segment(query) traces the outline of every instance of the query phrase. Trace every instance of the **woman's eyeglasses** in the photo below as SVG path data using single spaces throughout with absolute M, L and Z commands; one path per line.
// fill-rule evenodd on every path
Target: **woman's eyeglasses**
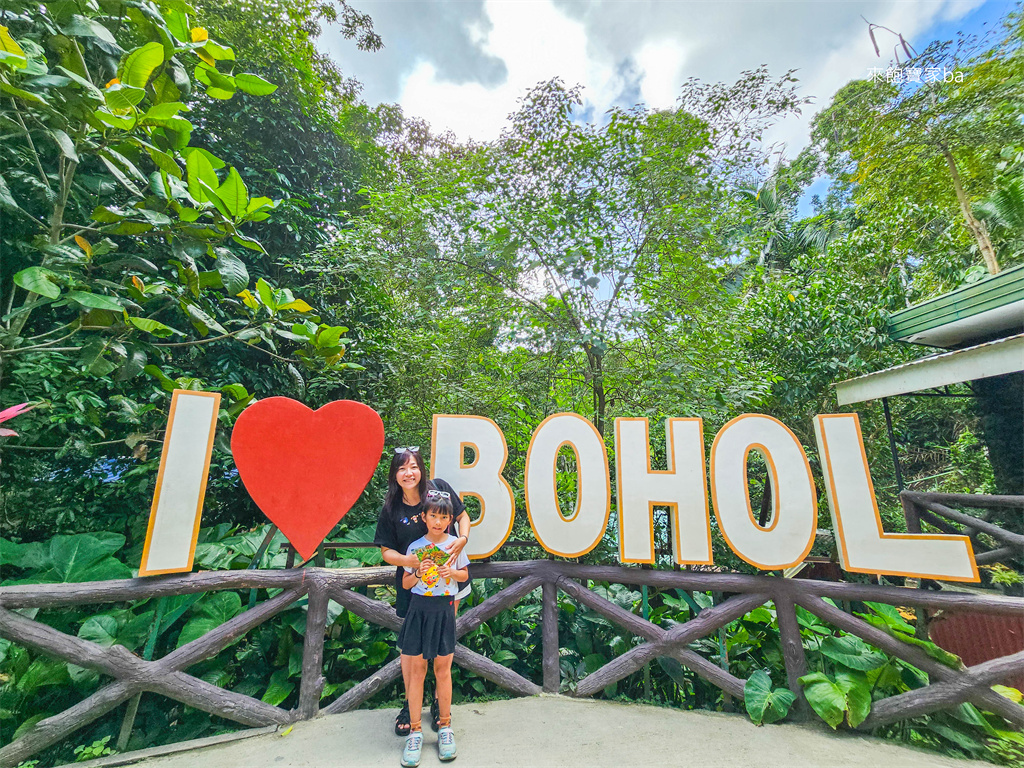
M 396 447 L 393 452 L 397 455 L 401 455 L 407 452 L 417 454 L 420 452 L 420 446 L 408 446 L 404 447 Z
M 451 496 L 449 492 L 442 491 L 433 489 L 428 489 L 426 492 L 426 498 L 436 498 L 438 497 L 446 499 L 450 499 Z

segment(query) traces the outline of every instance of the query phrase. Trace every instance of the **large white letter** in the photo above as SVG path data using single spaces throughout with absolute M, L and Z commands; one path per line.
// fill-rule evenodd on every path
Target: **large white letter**
M 702 420 L 698 418 L 670 418 L 665 421 L 667 470 L 652 470 L 649 451 L 649 425 L 647 418 L 616 418 L 615 423 L 615 437 L 620 561 L 626 563 L 654 563 L 654 531 L 653 506 L 669 506 L 672 512 L 673 550 L 676 564 L 709 564 L 713 563 L 704 456 Z
M 142 576 L 191 571 L 199 529 L 221 394 L 217 393 L 174 390 L 139 573 Z
M 431 475 L 448 481 L 459 493 L 460 497 L 473 496 L 480 501 L 480 514 L 472 524 L 472 532 L 465 552 L 472 558 L 484 558 L 493 554 L 504 544 L 511 532 L 514 520 L 514 499 L 512 489 L 501 474 L 509 455 L 503 433 L 496 423 L 488 418 L 476 416 L 434 415 L 433 420 L 431 455 Z M 472 464 L 464 464 L 464 451 L 467 446 L 475 452 Z
M 546 551 L 564 557 L 577 557 L 591 551 L 598 543 L 605 532 L 610 511 L 610 480 L 604 442 L 593 425 L 578 414 L 561 413 L 550 416 L 539 425 L 532 436 L 528 451 L 525 475 L 525 495 L 528 516 L 537 540 Z M 570 518 L 562 516 L 558 501 L 556 475 L 558 453 L 563 446 L 569 446 L 576 454 L 578 484 L 576 510 Z
M 874 493 L 857 414 L 817 415 L 815 422 L 815 430 L 835 535 L 843 568 L 852 572 L 934 578 L 955 581 L 979 581 L 979 575 L 970 540 L 965 536 L 937 534 L 894 534 L 884 532 Z
M 761 569 L 784 569 L 802 562 L 813 546 L 817 522 L 816 494 L 807 459 L 798 438 L 783 424 L 774 418 L 759 414 L 746 414 L 729 421 L 716 436 L 711 452 L 710 472 L 713 503 L 720 528 L 728 544 L 741 559 Z M 773 519 L 767 527 L 760 526 L 754 516 L 750 504 L 747 475 L 747 459 L 751 449 L 760 452 L 768 466 L 773 500 Z

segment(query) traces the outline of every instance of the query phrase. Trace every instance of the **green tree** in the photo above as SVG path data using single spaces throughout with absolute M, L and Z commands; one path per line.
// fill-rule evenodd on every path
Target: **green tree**
M 825 159 L 824 168 L 852 190 L 852 198 L 864 217 L 886 233 L 889 246 L 911 259 L 936 260 L 941 275 L 944 251 L 971 250 L 991 275 L 1001 268 L 986 223 L 975 215 L 972 204 L 992 191 L 1002 149 L 1020 145 L 1024 134 L 1019 118 L 1024 82 L 1021 15 L 1010 14 L 996 40 L 965 36 L 955 45 L 951 42 L 935 43 L 906 67 L 917 76 L 900 83 L 855 80 L 837 92 L 829 106 L 815 117 L 812 134 Z M 943 220 L 954 228 L 946 232 Z
M 71 477 L 121 477 L 133 467 L 118 458 L 116 470 L 94 463 L 95 448 L 110 445 L 134 450 L 136 460 L 146 465 L 146 449 L 161 428 L 167 388 L 224 388 L 224 418 L 229 420 L 251 400 L 251 393 L 211 358 L 240 354 L 303 367 L 345 370 L 343 329 L 326 323 L 288 288 L 249 275 L 249 265 L 269 256 L 261 242 L 246 231 L 280 207 L 272 198 L 251 194 L 236 164 L 218 158 L 216 141 L 196 142 L 203 125 L 184 116 L 207 113 L 239 93 L 263 98 L 278 87 L 237 64 L 233 49 L 211 39 L 188 5 L 123 7 L 120 3 L 24 3 L 5 4 L 0 57 L 0 129 L 5 132 L 0 147 L 0 298 L 0 380 L 4 401 L 43 401 L 12 447 L 27 463 L 3 462 L 6 513 L 8 494 L 28 491 L 24 481 L 43 469 L 38 460 L 49 450 L 87 463 Z M 75 494 L 74 505 L 90 504 L 87 494 Z M 145 465 L 141 486 L 153 466 Z
M 442 271 L 441 283 L 459 287 L 466 309 L 478 317 L 486 306 L 505 309 L 498 326 L 505 344 L 523 345 L 543 355 L 558 351 L 568 392 L 578 383 L 587 392 L 596 427 L 603 433 L 612 399 L 636 400 L 636 392 L 610 393 L 607 376 L 630 359 L 651 361 L 650 348 L 642 349 L 653 333 L 660 339 L 655 359 L 682 341 L 688 328 L 705 324 L 700 318 L 728 303 L 720 283 L 726 271 L 721 268 L 740 246 L 730 235 L 741 213 L 728 190 L 727 181 L 758 173 L 762 151 L 754 146 L 771 119 L 798 107 L 789 75 L 775 82 L 762 70 L 747 74 L 737 86 L 708 88 L 695 84 L 680 108 L 660 113 L 640 108 L 611 111 L 601 125 L 579 121 L 574 111 L 582 104 L 580 92 L 554 80 L 529 91 L 500 139 L 488 145 L 444 149 L 421 164 L 422 172 L 375 194 L 353 245 L 389 255 L 392 266 L 411 259 L 428 283 Z M 736 114 L 727 100 L 738 94 L 757 106 Z

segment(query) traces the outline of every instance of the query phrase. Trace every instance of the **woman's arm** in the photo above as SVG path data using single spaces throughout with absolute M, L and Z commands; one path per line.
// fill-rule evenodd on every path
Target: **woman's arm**
M 383 560 L 387 563 L 397 566 L 415 568 L 419 566 L 419 560 L 414 554 L 406 555 L 402 554 L 396 550 L 386 547 L 381 547 L 381 552 Z
M 462 551 L 468 543 L 469 533 L 471 525 L 471 521 L 467 512 L 463 510 L 456 519 L 455 523 L 458 534 L 458 538 L 443 548 L 451 554 L 452 558 L 457 557 Z

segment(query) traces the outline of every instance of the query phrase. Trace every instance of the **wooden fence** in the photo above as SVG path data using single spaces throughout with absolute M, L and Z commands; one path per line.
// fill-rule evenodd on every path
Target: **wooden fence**
M 1006 561 L 1024 562 L 1024 535 L 1005 530 L 989 520 L 993 511 L 1000 509 L 1020 509 L 1024 503 L 1024 497 L 974 494 L 951 494 L 902 491 L 900 495 L 905 514 L 908 532 L 921 533 L 921 522 L 926 522 L 942 532 L 970 536 L 978 565 L 983 565 Z M 950 508 L 950 503 L 987 511 L 980 517 Z M 982 533 L 998 543 L 996 547 L 986 547 L 981 540 Z
M 155 693 L 250 727 L 280 724 L 351 710 L 402 676 L 397 657 L 322 708 L 324 637 L 330 599 L 370 622 L 396 631 L 402 623 L 390 605 L 361 595 L 354 588 L 389 582 L 394 572 L 391 567 L 340 570 L 324 568 L 206 572 L 176 576 L 71 584 L 22 585 L 0 588 L 0 636 L 38 652 L 111 676 L 113 681 L 70 709 L 43 720 L 0 751 L 0 766 L 12 766 L 64 738 L 142 692 Z M 474 564 L 473 577 L 509 580 L 504 588 L 457 618 L 457 634 L 460 638 L 539 589 L 542 596 L 542 682 L 536 682 L 458 643 L 454 662 L 516 695 L 559 692 L 558 590 L 645 641 L 578 681 L 575 696 L 592 696 L 659 657 L 671 657 L 736 700 L 743 698 L 745 681 L 693 651 L 689 646 L 768 602 L 774 603 L 789 687 L 798 695 L 794 716 L 806 711 L 798 679 L 808 671 L 796 614 L 796 606 L 929 674 L 930 685 L 875 702 L 862 730 L 970 702 L 1024 728 L 1024 707 L 992 691 L 990 687 L 1024 672 L 1024 651 L 958 670 L 938 663 L 917 646 L 908 644 L 825 601 L 868 601 L 933 610 L 978 612 L 1018 616 L 1024 613 L 1023 598 L 725 573 L 650 570 L 636 567 L 584 565 L 550 560 Z M 62 606 L 120 602 L 221 590 L 281 589 L 285 590 L 157 660 L 146 661 L 121 646 L 104 647 L 61 632 L 16 611 L 23 608 L 56 609 Z M 308 595 L 302 671 L 297 706 L 290 711 L 214 685 L 186 673 L 187 668 L 218 653 L 240 637 Z M 727 598 L 681 625 L 666 630 L 613 603 L 588 588 L 589 581 L 721 593 Z

